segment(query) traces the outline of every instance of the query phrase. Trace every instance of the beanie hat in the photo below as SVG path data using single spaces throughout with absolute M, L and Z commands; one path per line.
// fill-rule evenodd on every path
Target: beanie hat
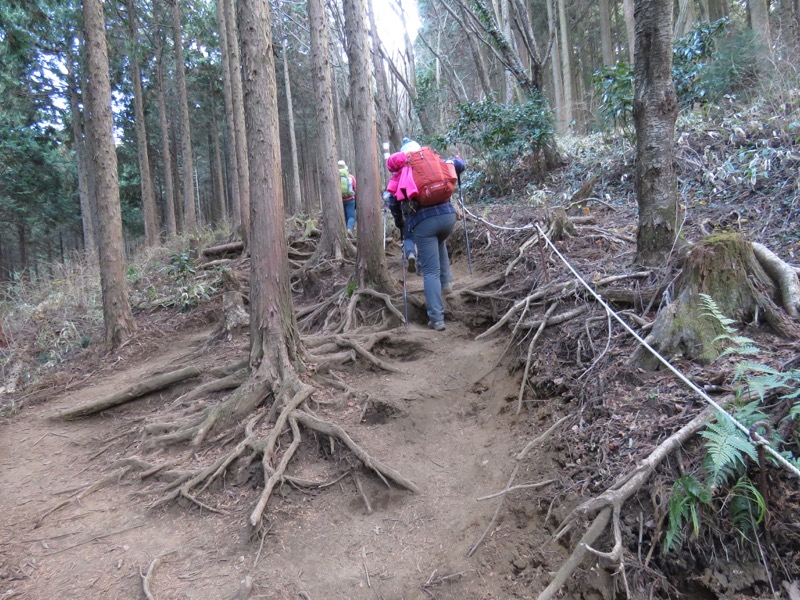
M 457 175 L 460 175 L 464 171 L 466 167 L 466 163 L 464 159 L 458 156 L 457 156 L 452 159 Z
M 339 160 L 338 163 L 338 167 L 341 169 L 343 169 L 347 170 L 347 166 L 344 160 Z
M 421 146 L 415 141 L 408 138 L 403 138 L 403 144 L 400 150 L 402 152 L 412 152 L 420 150 Z

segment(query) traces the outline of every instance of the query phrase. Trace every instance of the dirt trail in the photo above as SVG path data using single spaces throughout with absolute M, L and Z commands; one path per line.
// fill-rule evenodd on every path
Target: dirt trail
M 516 383 L 501 376 L 487 378 L 503 347 L 491 341 L 476 342 L 466 326 L 450 319 L 446 331 L 436 332 L 417 324 L 399 332 L 387 352 L 403 373 L 355 370 L 341 374 L 348 384 L 387 403 L 360 422 L 362 405 L 340 399 L 321 405 L 318 413 L 338 421 L 375 456 L 387 462 L 422 487 L 419 496 L 388 489 L 376 478 L 360 469 L 357 474 L 374 512 L 369 514 L 351 476 L 311 495 L 287 487 L 271 500 L 266 513 L 272 525 L 262 543 L 249 539 L 246 518 L 260 487 L 227 483 L 214 493 L 226 515 L 213 514 L 179 502 L 158 510 L 146 509 L 153 496 L 135 495 L 144 488 L 139 481 L 114 482 L 36 522 L 46 511 L 70 496 L 62 491 L 98 481 L 114 457 L 137 453 L 136 443 L 93 457 L 114 437 L 165 403 L 158 394 L 90 419 L 69 423 L 49 421 L 48 415 L 61 408 L 99 398 L 154 373 L 175 368 L 205 340 L 205 331 L 170 340 L 169 350 L 142 363 L 131 364 L 82 389 L 28 409 L 0 426 L 0 599 L 143 598 L 141 575 L 154 558 L 161 557 L 152 576 L 152 594 L 159 599 L 235 599 L 240 581 L 250 575 L 255 585 L 254 597 L 330 599 L 509 598 L 508 561 L 494 548 L 469 559 L 464 554 L 488 524 L 496 504 L 475 499 L 503 488 L 519 446 L 504 408 L 516 394 Z M 325 479 L 337 466 L 310 443 L 291 469 L 300 475 Z M 421 343 L 421 350 L 409 354 L 402 351 L 405 339 Z M 411 294 L 421 294 L 422 279 L 411 277 L 408 284 Z

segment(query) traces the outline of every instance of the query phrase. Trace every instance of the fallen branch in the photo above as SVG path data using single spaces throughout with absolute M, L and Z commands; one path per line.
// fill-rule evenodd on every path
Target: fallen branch
M 537 600 L 550 600 L 579 566 L 586 552 L 603 532 L 613 512 L 619 511 L 624 503 L 644 485 L 656 468 L 668 455 L 677 450 L 693 435 L 699 431 L 714 415 L 716 409 L 709 407 L 704 410 L 688 423 L 665 440 L 631 472 L 618 479 L 613 485 L 600 495 L 584 502 L 570 512 L 554 534 L 554 540 L 560 539 L 579 521 L 594 518 L 593 522 L 569 558 L 558 571 L 550 585 L 538 596 Z M 733 397 L 727 397 L 718 403 L 723 406 L 731 401 Z
M 529 344 L 524 371 L 518 396 L 516 415 L 520 414 L 522 407 L 522 401 L 525 388 L 527 384 L 527 379 L 531 361 L 534 345 L 545 328 L 549 318 L 559 303 L 554 302 L 548 309 L 542 319 L 538 329 Z
M 547 319 L 546 324 L 550 326 L 560 324 L 572 319 L 588 311 L 592 306 L 585 304 Z M 520 328 L 532 329 L 541 325 L 544 320 L 542 318 L 537 320 L 527 321 L 520 324 Z
M 176 371 L 159 375 L 141 382 L 101 400 L 88 403 L 53 414 L 50 418 L 68 420 L 86 417 L 126 403 L 179 382 L 196 377 L 201 376 L 201 371 L 195 367 L 187 367 Z
M 204 248 L 200 253 L 200 259 L 205 260 L 211 256 L 217 256 L 232 253 L 240 253 L 244 248 L 244 242 L 238 241 L 211 247 Z

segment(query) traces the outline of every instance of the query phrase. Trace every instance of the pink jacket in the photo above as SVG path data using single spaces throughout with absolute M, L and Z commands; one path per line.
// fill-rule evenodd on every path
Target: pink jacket
M 401 201 L 408 199 L 412 199 L 418 196 L 418 188 L 414 182 L 411 168 L 407 163 L 407 156 L 403 151 L 390 155 L 386 162 L 387 169 L 393 173 L 387 185 L 387 190 L 394 195 Z

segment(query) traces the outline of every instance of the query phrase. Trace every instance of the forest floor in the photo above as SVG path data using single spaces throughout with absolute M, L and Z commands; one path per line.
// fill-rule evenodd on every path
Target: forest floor
M 534 521 L 524 520 L 525 546 L 501 549 L 500 541 L 521 525 L 512 520 L 496 525 L 484 550 L 471 560 L 465 554 L 489 523 L 495 504 L 475 500 L 504 488 L 516 452 L 529 432 L 529 424 L 505 414 L 519 382 L 497 365 L 503 345 L 495 341 L 474 341 L 476 332 L 454 319 L 439 333 L 417 323 L 398 331 L 389 352 L 400 374 L 360 368 L 338 374 L 351 386 L 381 400 L 380 410 L 363 414 L 361 404 L 332 398 L 317 413 L 342 425 L 375 456 L 391 464 L 423 489 L 420 495 L 389 489 L 368 473 L 358 475 L 373 512 L 369 512 L 350 475 L 328 488 L 310 493 L 285 486 L 268 509 L 269 530 L 263 541 L 249 539 L 246 520 L 261 487 L 225 482 L 220 491 L 225 514 L 213 514 L 185 504 L 149 511 L 139 483 L 113 482 L 47 515 L 74 492 L 96 482 L 114 459 L 137 453 L 136 443 L 114 448 L 113 439 L 165 404 L 159 393 L 88 419 L 72 422 L 52 421 L 49 416 L 60 409 L 102 398 L 152 375 L 190 364 L 204 369 L 219 365 L 221 357 L 204 346 L 210 331 L 202 321 L 138 349 L 139 339 L 118 360 L 80 378 L 85 383 L 33 405 L 0 425 L 1 598 L 135 598 L 142 594 L 142 575 L 157 557 L 150 590 L 159 600 L 235 598 L 241 580 L 251 575 L 257 598 L 506 598 L 514 586 L 514 563 L 526 563 L 526 546 L 546 544 L 549 534 Z M 317 444 L 310 444 L 293 467 L 293 474 L 320 479 L 350 470 Z M 422 296 L 422 277 L 408 275 L 409 294 Z M 470 282 L 462 263 L 454 264 L 458 288 Z M 414 338 L 414 354 L 403 356 L 404 341 Z M 244 356 L 246 340 L 238 340 L 238 349 Z
M 557 278 L 573 278 L 555 256 L 535 245 L 520 253 L 531 229 L 510 232 L 485 226 L 476 218 L 470 221 L 474 274 L 468 273 L 462 224 L 450 239 L 455 279 L 444 332 L 427 329 L 423 312 L 413 308 L 409 328 L 398 328 L 374 353 L 400 369 L 396 374 L 357 362 L 338 369 L 336 377 L 371 401 L 320 386 L 309 402 L 318 415 L 343 426 L 360 445 L 419 485 L 420 494 L 391 489 L 325 438 L 307 434 L 290 469 L 293 475 L 334 484 L 313 491 L 283 484 L 266 507 L 267 535 L 252 537 L 247 518 L 265 483 L 256 464 L 245 481 L 232 476 L 218 480 L 204 496 L 217 513 L 183 499 L 152 510 L 148 506 L 160 497 L 159 487 L 129 474 L 116 481 L 120 459 L 137 456 L 167 465 L 208 465 L 225 447 L 221 439 L 192 455 L 178 449 L 152 450 L 137 433 L 191 384 L 156 393 L 86 419 L 66 422 L 50 418 L 59 410 L 100 399 L 152 376 L 191 364 L 204 371 L 247 356 L 247 332 L 226 342 L 207 344 L 222 307 L 219 298 L 186 312 L 138 310 L 138 333 L 122 350 L 111 355 L 78 355 L 16 400 L 0 397 L 0 599 L 123 599 L 145 597 L 143 582 L 157 599 L 231 600 L 240 598 L 361 600 L 439 599 L 492 600 L 537 598 L 576 545 L 583 527 L 555 543 L 551 536 L 572 507 L 606 489 L 706 406 L 670 375 L 626 366 L 635 344 L 619 326 L 609 331 L 605 311 L 593 305 L 585 316 L 546 329 L 534 347 L 520 414 L 516 410 L 530 336 L 503 332 L 476 340 L 521 297 Z M 621 514 L 631 599 L 682 597 L 691 600 L 798 597 L 800 590 L 800 503 L 796 482 L 771 468 L 770 538 L 760 554 L 704 519 L 700 537 L 679 552 L 661 552 L 670 486 L 697 449 L 697 441 L 663 466 Z M 797 157 L 799 137 L 762 117 L 746 113 L 704 128 L 688 122 L 680 135 L 677 157 L 685 239 L 693 242 L 712 232 L 736 232 L 767 245 L 786 261 L 796 264 L 800 251 Z M 608 146 L 599 137 L 569 149 L 570 162 L 543 182 L 511 181 L 514 197 L 489 203 L 472 187 L 466 195 L 473 212 L 505 228 L 546 221 L 548 204 L 565 206 L 592 174 L 597 178 L 589 199 L 568 209 L 572 216 L 593 218 L 592 224 L 557 244 L 588 281 L 632 272 L 635 252 L 636 211 L 630 146 Z M 587 559 L 560 597 L 600 600 L 625 597 L 617 565 Z M 798 355 L 796 341 L 783 340 L 754 323 L 742 330 L 757 341 L 766 363 L 779 364 Z M 677 366 L 694 381 L 733 391 L 731 362 L 701 365 L 675 357 Z M 500 498 L 479 499 L 505 489 L 520 450 L 556 423 L 564 425 L 520 461 L 515 483 L 544 485 L 511 492 L 492 523 Z M 650 322 L 659 306 L 642 302 L 642 293 L 674 280 L 674 270 L 650 274 L 648 286 L 631 285 L 635 300 L 624 307 Z M 495 289 L 472 293 L 490 276 L 502 273 L 516 255 L 523 259 Z M 390 245 L 387 260 L 392 275 L 400 279 L 398 247 Z M 422 278 L 408 275 L 408 294 L 422 302 Z M 556 300 L 572 308 L 588 301 L 573 290 Z M 597 545 L 610 549 L 614 540 L 606 534 Z M 466 554 L 485 532 L 486 536 L 471 557 Z

